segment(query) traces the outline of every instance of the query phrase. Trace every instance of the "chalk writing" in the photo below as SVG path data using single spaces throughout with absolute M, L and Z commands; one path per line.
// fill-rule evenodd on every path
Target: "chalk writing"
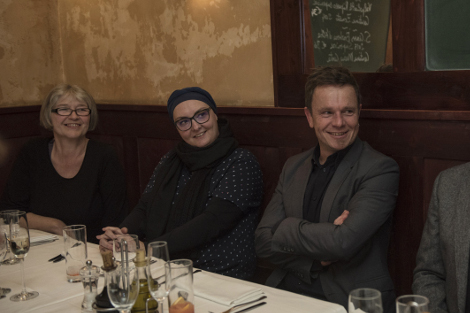
M 315 64 L 326 63 L 367 63 L 371 61 L 371 51 L 375 51 L 374 41 L 386 42 L 384 39 L 388 32 L 389 5 L 390 1 L 384 0 L 309 0 L 315 58 Z M 382 24 L 386 26 L 380 28 L 380 34 L 377 30 L 378 15 Z M 383 59 L 385 55 L 385 49 L 383 49 Z M 384 62 L 379 59 L 379 65 Z

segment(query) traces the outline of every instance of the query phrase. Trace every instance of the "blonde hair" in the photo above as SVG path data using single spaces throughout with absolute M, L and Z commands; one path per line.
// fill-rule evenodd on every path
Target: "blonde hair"
M 77 85 L 59 84 L 51 90 L 42 105 L 40 113 L 40 123 L 44 128 L 48 130 L 52 130 L 51 111 L 61 97 L 65 95 L 70 95 L 74 97 L 78 100 L 86 103 L 88 107 L 91 111 L 90 116 L 89 131 L 94 130 L 97 124 L 98 120 L 98 116 L 97 107 L 95 102 L 92 96 L 83 89 Z

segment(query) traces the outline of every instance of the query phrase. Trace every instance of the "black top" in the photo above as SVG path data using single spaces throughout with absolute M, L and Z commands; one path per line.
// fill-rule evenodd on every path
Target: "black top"
M 303 218 L 313 223 L 318 223 L 320 217 L 321 207 L 326 190 L 339 165 L 349 150 L 352 145 L 329 156 L 323 165 L 319 162 L 320 153 L 320 149 L 318 145 L 314 150 L 312 161 L 312 170 L 310 174 L 307 186 L 305 191 L 303 205 Z M 286 275 L 281 287 L 287 290 L 321 299 L 326 299 L 321 283 L 320 279 L 318 279 L 318 272 L 324 269 L 319 260 L 315 260 L 311 267 L 312 285 L 307 284 L 295 275 L 289 273 Z
M 86 152 L 81 168 L 75 177 L 69 179 L 61 176 L 57 173 L 51 161 L 48 146 L 51 138 L 38 138 L 30 141 L 22 148 L 15 163 L 0 201 L 0 210 L 16 209 L 62 220 L 66 225 L 83 224 L 87 226 L 87 241 L 98 243 L 96 236 L 103 233 L 102 228 L 111 225 L 119 225 L 126 215 L 128 211 L 125 176 L 115 151 L 112 146 L 91 140 L 88 141 Z
M 194 267 L 213 272 L 244 279 L 253 275 L 255 268 L 254 232 L 256 225 L 263 193 L 262 173 L 259 164 L 254 156 L 245 149 L 238 148 L 219 165 L 218 165 L 211 179 L 209 195 L 205 211 L 189 222 L 157 238 L 147 238 L 148 241 L 159 240 L 167 241 L 171 259 L 180 258 L 193 258 Z M 142 237 L 146 232 L 148 210 L 158 210 L 158 208 L 151 207 L 146 203 L 146 198 L 151 195 L 158 170 L 168 159 L 168 154 L 161 159 L 145 190 L 139 203 L 121 225 L 127 227 L 130 233 L 136 233 Z M 174 199 L 177 199 L 181 191 L 191 178 L 191 173 L 185 166 L 179 179 Z M 194 248 L 198 251 L 196 256 L 187 254 L 189 248 Z

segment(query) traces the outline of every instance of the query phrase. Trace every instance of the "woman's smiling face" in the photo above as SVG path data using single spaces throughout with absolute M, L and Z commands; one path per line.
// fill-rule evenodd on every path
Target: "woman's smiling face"
M 89 129 L 90 115 L 84 116 L 78 116 L 75 111 L 68 116 L 61 116 L 55 113 L 51 113 L 52 130 L 56 138 L 57 136 L 66 138 L 71 139 L 84 137 Z M 81 108 L 88 108 L 87 104 L 77 99 L 73 95 L 65 94 L 59 99 L 53 109 L 64 108 L 68 108 L 74 110 Z
M 182 139 L 191 146 L 202 148 L 211 144 L 218 138 L 219 134 L 218 126 L 217 122 L 218 118 L 211 108 L 209 111 L 209 120 L 202 124 L 197 123 L 193 118 L 191 121 L 191 128 L 184 131 L 177 129 Z M 174 123 L 182 119 L 187 118 L 191 119 L 198 113 L 210 107 L 204 102 L 196 100 L 189 100 L 182 102 L 176 106 L 173 112 Z

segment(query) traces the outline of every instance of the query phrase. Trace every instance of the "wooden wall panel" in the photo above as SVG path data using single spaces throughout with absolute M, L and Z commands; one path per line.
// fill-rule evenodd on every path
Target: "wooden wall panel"
M 393 53 L 394 71 L 399 72 L 408 72 L 423 71 L 425 62 L 424 54 L 424 0 L 407 1 L 397 0 L 391 0 L 391 10 L 393 30 Z
M 416 254 L 420 242 L 424 219 L 422 218 L 423 190 L 422 188 L 423 184 L 422 176 L 423 160 L 421 157 L 398 157 L 394 157 L 400 168 L 399 195 L 397 199 L 397 203 L 393 218 L 389 252 L 389 264 L 390 272 L 394 281 L 397 295 L 411 294 L 411 288 L 413 271 L 415 266 Z

